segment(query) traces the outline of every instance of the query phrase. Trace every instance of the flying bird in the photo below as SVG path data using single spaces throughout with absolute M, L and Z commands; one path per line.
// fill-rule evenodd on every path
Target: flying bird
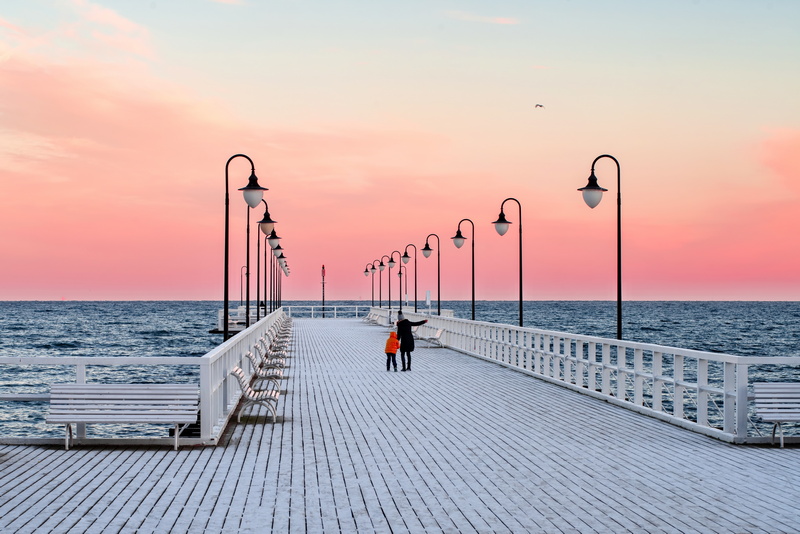
M 537 104 L 536 103 L 535 108 L 543 108 L 545 107 L 541 104 Z

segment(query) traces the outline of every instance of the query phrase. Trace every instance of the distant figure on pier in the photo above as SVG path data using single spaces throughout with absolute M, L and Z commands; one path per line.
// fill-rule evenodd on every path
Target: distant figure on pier
M 393 331 L 394 332 L 390 332 L 389 337 L 386 342 L 385 348 L 385 352 L 387 357 L 386 361 L 386 365 L 387 371 L 390 371 L 390 364 L 393 365 L 395 373 L 397 371 L 396 356 L 397 351 L 400 346 L 399 341 L 397 337 L 397 333 Z
M 402 367 L 401 371 L 411 371 L 411 352 L 415 349 L 412 327 L 422 325 L 428 322 L 427 320 L 413 322 L 406 319 L 402 313 L 398 313 L 397 332 L 400 343 L 401 361 Z

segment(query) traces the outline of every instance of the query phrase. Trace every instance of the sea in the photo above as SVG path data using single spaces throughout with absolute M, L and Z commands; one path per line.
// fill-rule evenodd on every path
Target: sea
M 120 357 L 124 356 L 175 357 L 201 357 L 219 344 L 222 335 L 209 333 L 216 325 L 217 311 L 223 303 L 213 301 L 8 301 L 0 303 L 0 357 Z M 800 356 L 800 302 L 706 301 L 632 301 L 623 303 L 623 338 L 627 340 L 744 356 Z M 610 338 L 616 338 L 616 301 L 525 301 L 523 319 L 526 327 Z M 44 423 L 47 402 L 0 401 L 0 435 L 8 437 L 61 437 L 64 429 Z M 47 392 L 49 383 L 75 380 L 72 366 L 34 366 L 0 365 L 0 394 Z M 124 379 L 129 382 L 198 382 L 195 370 L 161 367 L 155 372 L 146 366 L 127 369 Z M 518 325 L 518 301 L 476 301 L 476 320 Z M 471 301 L 442 301 L 441 309 L 451 309 L 458 318 L 471 318 Z M 93 367 L 88 380 L 119 381 L 119 374 Z M 369 301 L 327 301 L 325 306 L 369 306 Z M 797 369 L 783 369 L 780 380 L 800 380 Z M 430 307 L 422 301 L 417 304 L 417 311 L 436 314 L 436 300 Z M 321 306 L 321 301 L 284 301 L 284 305 Z M 404 303 L 403 308 L 413 309 L 413 304 Z

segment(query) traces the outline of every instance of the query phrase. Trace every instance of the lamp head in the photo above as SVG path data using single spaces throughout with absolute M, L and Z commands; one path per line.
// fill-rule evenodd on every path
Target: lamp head
M 411 258 L 408 254 L 407 251 L 404 251 L 404 253 L 402 257 L 401 258 L 404 264 L 408 264 Z
M 262 219 L 258 224 L 261 231 L 264 235 L 269 236 L 273 231 L 276 221 L 272 220 L 267 207 L 265 207 L 265 211 L 264 215 Z
M 279 242 L 281 238 L 278 236 L 273 228 L 267 239 L 269 244 L 272 249 L 275 249 L 278 245 L 279 247 Z
M 384 271 L 385 269 L 385 265 L 382 260 L 381 261 L 378 267 L 380 271 Z
M 275 257 L 278 258 L 282 255 L 283 251 L 283 249 L 280 244 L 277 244 L 272 250 Z
M 367 268 L 365 268 L 364 273 L 363 273 L 365 277 L 369 276 L 369 269 Z
M 431 255 L 433 250 L 430 247 L 428 241 L 427 243 L 427 240 L 425 245 L 421 250 L 421 251 L 424 257 L 427 258 Z
M 392 258 L 390 258 L 388 262 L 387 262 L 390 269 L 395 268 L 393 267 L 397 264 L 396 263 L 393 259 L 393 256 Z
M 264 190 L 265 191 L 269 189 L 262 187 L 258 184 L 258 180 L 253 169 L 250 175 L 248 185 L 238 189 L 243 192 L 245 201 L 250 208 L 256 208 L 262 199 Z
M 457 248 L 461 248 L 463 245 L 465 241 L 465 239 L 462 234 L 459 228 L 455 236 L 450 239 L 452 239 L 454 244 Z
M 507 232 L 509 228 L 510 222 L 506 220 L 504 213 L 501 209 L 498 219 L 491 224 L 495 224 L 495 228 L 498 234 L 502 236 Z
M 596 207 L 602 199 L 602 193 L 608 190 L 598 185 L 596 177 L 592 168 L 592 170 L 586 186 L 577 190 L 582 191 L 583 198 L 586 204 L 591 208 Z

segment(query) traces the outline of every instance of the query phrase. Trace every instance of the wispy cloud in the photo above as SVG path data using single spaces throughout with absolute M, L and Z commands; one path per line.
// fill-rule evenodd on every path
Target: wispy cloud
M 448 11 L 444 14 L 449 18 L 466 21 L 502 25 L 515 25 L 520 23 L 519 19 L 509 17 L 483 16 L 461 11 Z
M 153 56 L 149 33 L 146 28 L 120 15 L 116 11 L 85 0 L 71 0 L 72 6 L 87 25 L 82 29 L 87 30 L 92 40 L 99 42 L 104 46 L 149 58 Z

